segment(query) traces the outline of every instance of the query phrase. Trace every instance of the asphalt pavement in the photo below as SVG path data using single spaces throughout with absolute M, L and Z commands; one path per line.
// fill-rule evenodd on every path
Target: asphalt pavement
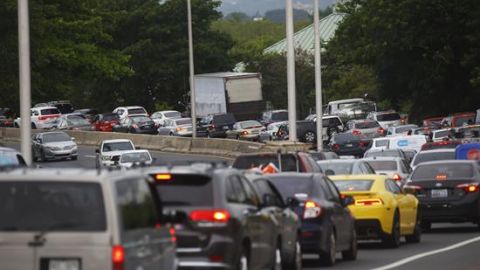
M 372 242 L 360 243 L 357 261 L 343 261 L 339 254 L 337 264 L 330 269 L 341 270 L 387 270 L 391 269 L 408 270 L 480 270 L 480 229 L 475 225 L 467 223 L 463 224 L 443 224 L 434 224 L 431 231 L 423 234 L 421 243 L 415 244 L 409 244 L 403 243 L 398 249 L 385 249 L 380 243 Z M 62 161 L 34 163 L 42 167 L 61 168 L 95 168 L 95 148 L 88 146 L 79 146 L 79 157 L 77 161 Z M 155 164 L 159 165 L 193 160 L 202 161 L 226 161 L 230 163 L 232 160 L 212 156 L 179 154 L 166 152 L 151 151 L 152 156 L 156 158 Z M 306 254 L 304 258 L 304 269 L 316 270 L 326 268 L 318 264 L 316 255 Z M 5 146 L 20 149 L 19 143 L 5 143 Z

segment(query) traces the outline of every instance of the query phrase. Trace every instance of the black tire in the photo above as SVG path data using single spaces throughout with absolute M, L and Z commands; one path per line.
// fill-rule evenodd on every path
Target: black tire
M 419 212 L 417 212 L 417 214 L 414 231 L 413 234 L 409 235 L 406 235 L 405 238 L 407 243 L 420 243 L 421 241 L 421 234 L 422 230 L 421 225 L 421 216 Z
M 320 256 L 319 260 L 322 265 L 328 266 L 332 266 L 335 264 L 336 260 L 336 239 L 333 230 L 331 230 L 327 240 L 328 241 L 327 246 L 327 250 L 325 251 L 320 252 Z
M 14 127 L 17 128 L 19 128 L 19 125 L 16 123 L 14 123 Z
M 304 134 L 303 139 L 306 143 L 315 143 L 316 139 L 316 135 L 315 132 L 311 131 L 308 131 Z
M 240 255 L 237 262 L 236 270 L 249 270 L 250 268 L 249 264 L 250 262 L 249 254 L 248 249 L 245 245 L 241 250 Z
M 392 231 L 390 234 L 386 234 L 382 237 L 382 241 L 385 246 L 389 248 L 398 248 L 400 245 L 400 241 L 401 237 L 400 232 L 400 220 L 398 212 L 395 212 L 395 214 L 393 220 Z
M 71 160 L 78 160 L 78 156 L 72 156 Z
M 45 162 L 47 161 L 44 153 L 43 150 L 40 150 L 40 156 L 36 159 L 40 162 Z
M 421 228 L 423 232 L 427 232 L 431 230 L 431 224 L 432 226 L 431 222 L 426 221 L 422 221 L 421 224 Z
M 295 250 L 293 254 L 290 254 L 294 256 L 292 256 L 286 257 L 288 256 L 284 256 L 283 264 L 282 269 L 291 270 L 301 270 L 302 268 L 302 253 L 300 243 L 298 239 L 297 238 L 295 245 Z
M 342 256 L 343 260 L 347 260 L 351 261 L 356 260 L 358 251 L 357 246 L 357 237 L 355 229 L 353 230 L 352 239 L 350 244 L 350 248 L 348 250 L 342 251 Z

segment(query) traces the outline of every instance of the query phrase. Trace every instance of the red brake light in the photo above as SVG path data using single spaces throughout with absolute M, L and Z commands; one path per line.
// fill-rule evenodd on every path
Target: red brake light
M 437 181 L 443 181 L 447 180 L 447 175 L 445 174 L 437 174 L 435 178 L 436 178 Z
M 322 213 L 322 209 L 321 208 L 316 202 L 309 200 L 305 202 L 304 207 L 304 211 L 303 218 L 306 219 L 314 218 L 318 217 Z
M 480 191 L 480 185 L 477 183 L 468 183 L 466 184 L 461 184 L 456 186 L 457 188 L 462 189 L 467 193 Z
M 220 209 L 216 209 L 212 210 L 195 210 L 190 213 L 190 219 L 195 222 L 204 223 L 225 224 L 229 221 L 230 217 L 230 213 L 226 210 Z
M 338 151 L 340 149 L 340 145 L 338 144 L 333 144 L 332 147 L 332 151 Z
M 175 227 L 174 229 L 173 227 L 169 229 L 169 232 L 171 237 L 171 241 L 174 243 L 176 243 L 177 239 L 176 236 L 176 232 Z
M 383 201 L 380 199 L 361 199 L 359 200 L 355 200 L 355 205 L 360 206 L 368 206 L 379 205 L 383 205 Z
M 381 126 L 379 129 L 378 127 L 377 133 L 383 135 L 384 131 L 384 130 Z
M 352 133 L 353 135 L 357 135 L 357 136 L 362 134 L 361 131 L 357 130 L 353 130 Z
M 393 176 L 393 180 L 397 181 L 401 181 L 402 179 L 402 178 L 399 174 L 395 173 Z
M 125 259 L 125 254 L 123 246 L 119 245 L 115 245 L 112 249 L 112 257 L 113 269 L 116 270 L 123 270 L 123 267 Z

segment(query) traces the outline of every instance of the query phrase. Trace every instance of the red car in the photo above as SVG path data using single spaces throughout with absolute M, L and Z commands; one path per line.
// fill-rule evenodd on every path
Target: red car
M 458 145 L 462 144 L 462 142 L 458 140 L 444 140 L 446 141 L 431 142 L 423 144 L 421 148 L 421 151 L 425 150 L 444 149 L 455 149 Z
M 95 131 L 110 132 L 112 132 L 112 128 L 119 123 L 119 118 L 118 114 L 112 113 L 108 113 L 104 114 L 100 114 L 96 115 L 93 119 L 92 125 L 94 126 Z
M 467 112 L 463 113 L 457 113 L 444 118 L 442 121 L 442 126 L 445 127 L 460 127 L 466 125 L 471 125 L 475 123 L 476 114 L 473 112 Z

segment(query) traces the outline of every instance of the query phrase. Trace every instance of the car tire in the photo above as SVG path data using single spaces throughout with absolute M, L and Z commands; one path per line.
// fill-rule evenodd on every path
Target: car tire
M 356 231 L 354 228 L 353 232 L 349 250 L 342 251 L 342 256 L 343 260 L 347 260 L 351 261 L 356 260 L 358 251 L 357 246 L 357 238 Z
M 285 256 L 282 258 L 289 258 L 283 260 L 283 264 L 282 269 L 291 270 L 301 270 L 302 268 L 302 255 L 301 246 L 299 240 L 297 239 L 295 243 L 295 248 L 294 253 L 289 256 Z
M 400 245 L 400 237 L 401 239 L 400 230 L 400 220 L 398 212 L 396 211 L 394 215 L 393 221 L 392 224 L 392 232 L 389 234 L 385 234 L 383 237 L 382 241 L 385 246 L 389 248 L 398 248 Z
M 304 134 L 303 139 L 306 143 L 315 143 L 316 139 L 316 135 L 315 132 L 311 131 L 308 131 Z
M 413 234 L 405 236 L 406 242 L 409 243 L 420 243 L 421 241 L 421 234 L 422 230 L 421 225 L 421 216 L 418 211 L 417 214 L 414 231 Z
M 72 155 L 71 160 L 78 160 L 78 156 L 73 156 Z
M 249 266 L 250 260 L 248 252 L 248 248 L 245 246 L 243 246 L 241 250 L 240 255 L 238 259 L 236 270 L 249 270 L 250 268 Z
M 40 150 L 40 156 L 36 159 L 40 162 L 45 162 L 47 161 L 44 153 L 43 150 Z
M 320 252 L 320 256 L 319 260 L 322 265 L 328 266 L 332 266 L 335 264 L 336 260 L 336 241 L 334 232 L 331 230 L 327 240 L 328 241 L 327 246 L 327 250 L 325 251 Z
M 278 241 L 273 258 L 271 270 L 282 270 L 283 268 L 283 256 L 282 252 L 281 243 L 282 242 Z
M 16 123 L 14 123 L 14 127 L 17 128 L 19 128 L 19 125 Z

